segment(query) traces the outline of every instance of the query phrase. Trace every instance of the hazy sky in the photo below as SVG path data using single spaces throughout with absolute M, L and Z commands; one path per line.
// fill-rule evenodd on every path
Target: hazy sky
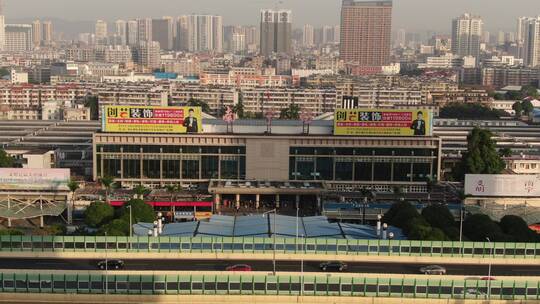
M 258 13 L 261 8 L 272 8 L 280 1 L 279 7 L 292 9 L 295 26 L 299 27 L 304 24 L 308 23 L 316 25 L 331 24 L 338 24 L 341 0 L 157 0 L 4 0 L 7 19 L 19 19 L 52 17 L 76 21 L 76 20 L 87 21 L 99 19 L 112 20 L 120 18 L 173 16 L 192 13 L 211 14 L 218 14 L 224 16 L 224 24 L 255 24 L 258 20 Z M 529 16 L 540 15 L 540 0 L 394 0 L 394 29 L 449 31 L 452 18 L 465 12 L 469 12 L 482 15 L 488 30 L 504 29 L 511 30 L 515 28 L 516 18 L 523 15 Z

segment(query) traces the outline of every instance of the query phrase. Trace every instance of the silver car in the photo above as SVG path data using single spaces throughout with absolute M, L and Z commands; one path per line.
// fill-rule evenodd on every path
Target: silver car
M 427 275 L 444 275 L 446 274 L 446 270 L 444 267 L 437 265 L 431 265 L 427 266 L 420 268 L 420 272 Z

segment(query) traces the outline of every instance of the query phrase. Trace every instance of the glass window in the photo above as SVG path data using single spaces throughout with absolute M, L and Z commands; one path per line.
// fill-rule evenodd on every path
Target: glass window
M 124 164 L 124 178 L 135 178 L 139 179 L 141 176 L 141 167 L 140 160 L 134 160 L 131 159 L 127 160 L 123 160 Z
M 353 163 L 351 162 L 347 162 L 337 161 L 335 164 L 335 179 L 339 181 L 352 181 L 353 179 L 353 172 L 352 167 L 353 169 Z
M 219 157 L 217 156 L 202 156 L 201 159 L 202 172 L 201 172 L 203 180 L 204 179 L 214 179 L 218 178 Z
M 297 163 L 296 165 L 298 173 L 298 179 L 303 180 L 311 180 L 314 178 L 312 174 L 314 172 L 315 164 L 314 160 L 310 158 L 297 158 Z M 293 163 L 293 167 L 294 169 L 294 165 Z
M 355 168 L 355 175 L 354 180 L 357 181 L 371 181 L 372 179 L 372 163 L 361 162 L 357 162 L 354 164 Z
M 385 162 L 376 162 L 374 165 L 374 180 L 377 181 L 391 181 L 391 176 L 392 178 L 391 171 L 391 163 Z
M 197 160 L 182 160 L 182 178 L 185 179 L 199 179 L 199 161 Z
M 426 180 L 430 175 L 430 164 L 428 163 L 415 163 L 413 166 L 413 181 L 418 182 L 426 181 Z
M 316 179 L 321 180 L 333 180 L 333 158 L 327 157 L 319 157 L 318 159 L 317 157 L 316 171 L 317 169 L 316 176 L 317 174 Z
M 116 177 L 118 178 L 120 177 L 121 169 L 121 161 L 117 159 L 103 159 L 103 172 L 104 176 Z
M 143 161 L 143 176 L 146 178 L 153 178 L 155 179 L 160 178 L 160 160 L 150 160 L 146 159 L 144 160 Z
M 221 178 L 224 179 L 237 179 L 238 177 L 238 168 L 239 162 L 238 164 L 238 159 L 231 159 L 226 157 L 226 158 L 221 160 Z
M 179 179 L 180 177 L 180 161 L 178 160 L 163 160 L 163 177 L 169 179 Z
M 394 166 L 394 181 L 410 181 L 411 165 L 408 163 L 395 163 Z

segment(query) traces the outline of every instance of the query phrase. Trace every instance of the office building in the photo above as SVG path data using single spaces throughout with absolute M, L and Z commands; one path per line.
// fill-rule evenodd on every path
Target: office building
M 306 24 L 303 28 L 303 46 L 306 47 L 310 47 L 314 46 L 314 29 L 312 25 Z
M 136 46 L 138 42 L 138 22 L 134 20 L 129 20 L 131 21 L 128 21 L 126 27 L 127 25 L 126 31 L 127 31 L 126 35 L 127 39 L 127 44 L 130 46 Z
M 116 27 L 115 35 L 117 36 L 120 45 L 126 45 L 128 40 L 127 34 L 128 32 L 127 26 L 127 22 L 123 20 L 117 20 L 115 23 L 115 29 Z
M 107 38 L 108 34 L 108 27 L 107 22 L 106 22 L 102 20 L 98 20 L 95 25 L 95 37 L 97 41 L 102 40 Z
M 32 36 L 33 44 L 34 48 L 41 46 L 42 38 L 42 26 L 40 21 L 39 20 L 35 20 L 32 24 Z
M 223 25 L 221 16 L 205 15 L 187 15 L 179 17 L 177 24 L 177 42 L 176 42 L 178 50 L 193 52 L 205 52 L 210 51 L 219 52 L 223 52 Z
M 452 20 L 452 53 L 460 57 L 471 56 L 475 57 L 478 61 L 480 54 L 480 46 L 483 30 L 483 22 L 481 17 L 469 14 L 465 14 Z
M 52 45 L 54 34 L 52 21 L 44 21 L 42 25 L 43 32 L 42 33 L 42 43 L 44 46 L 48 46 Z
M 340 55 L 342 60 L 347 64 L 351 64 L 360 67 L 359 73 L 374 71 L 379 72 L 382 68 L 390 63 L 392 12 L 392 1 L 371 1 L 343 0 L 342 4 L 341 19 L 340 42 Z
M 292 50 L 292 12 L 289 10 L 280 10 L 278 11 L 266 9 L 261 11 L 260 20 L 260 54 L 263 56 L 270 56 L 275 53 L 280 54 L 291 54 Z
M 143 18 L 145 19 L 138 19 L 137 22 L 138 26 L 137 30 L 137 38 L 138 44 L 142 43 L 143 42 L 149 42 L 153 41 L 152 32 L 152 19 L 148 18 Z
M 536 67 L 540 66 L 540 16 L 535 18 L 529 18 L 523 21 L 522 26 L 523 24 L 521 36 L 517 39 L 523 39 L 522 57 L 525 66 L 532 67 Z
M 173 50 L 173 29 L 174 23 L 172 18 L 163 18 L 161 19 L 152 19 L 152 37 L 153 41 L 159 42 L 162 49 L 167 50 Z
M 29 51 L 33 49 L 32 29 L 32 25 L 24 24 L 6 24 L 5 29 L 5 51 L 12 52 L 20 52 Z

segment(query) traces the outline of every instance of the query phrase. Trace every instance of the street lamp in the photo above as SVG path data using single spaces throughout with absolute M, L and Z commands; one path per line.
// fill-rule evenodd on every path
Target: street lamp
M 488 301 L 490 301 L 491 295 L 491 277 L 492 265 L 493 251 L 493 244 L 489 238 L 490 237 L 486 237 L 487 242 L 488 241 L 490 248 L 490 255 L 488 267 L 488 275 L 487 279 L 488 283 L 487 293 L 487 297 Z
M 105 230 L 105 293 L 107 296 L 108 292 L 108 257 L 107 252 L 108 248 L 107 237 L 107 233 Z
M 277 209 L 273 209 L 262 214 L 263 216 L 264 217 L 269 214 L 273 213 L 274 214 L 273 223 L 272 233 L 273 239 L 273 274 L 275 277 L 276 273 L 276 221 Z

